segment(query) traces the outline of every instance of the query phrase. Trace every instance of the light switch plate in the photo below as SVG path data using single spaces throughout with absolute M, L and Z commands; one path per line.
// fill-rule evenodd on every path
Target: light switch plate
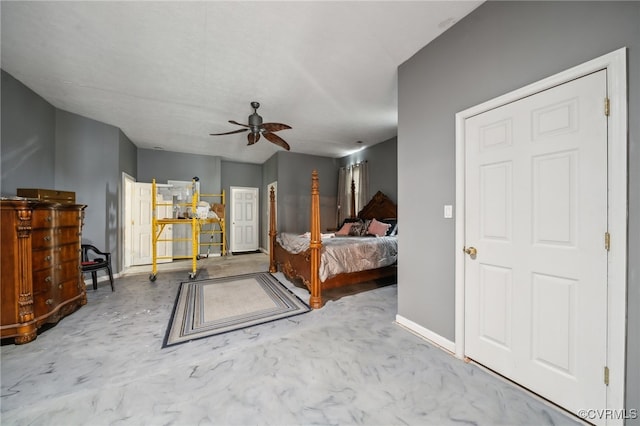
M 452 218 L 453 216 L 453 206 L 451 205 L 445 205 L 444 208 L 444 218 Z

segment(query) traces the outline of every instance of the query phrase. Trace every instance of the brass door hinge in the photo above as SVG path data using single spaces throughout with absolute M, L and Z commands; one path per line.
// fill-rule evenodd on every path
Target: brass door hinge
M 610 114 L 610 101 L 608 97 L 604 99 L 606 100 L 605 101 L 604 110 L 605 116 L 609 116 Z
M 610 249 L 610 234 L 607 232 L 605 232 L 604 240 L 605 244 L 605 248 L 608 252 Z
M 609 369 L 606 365 L 604 368 L 604 381 L 605 385 L 609 386 Z

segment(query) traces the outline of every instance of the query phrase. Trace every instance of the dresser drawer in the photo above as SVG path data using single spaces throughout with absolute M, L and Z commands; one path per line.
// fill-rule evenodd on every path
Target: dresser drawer
M 41 209 L 33 211 L 32 220 L 32 229 L 59 227 L 70 227 L 75 226 L 80 227 L 82 220 L 82 211 L 75 211 L 71 213 L 53 209 Z
M 50 293 L 38 295 L 40 296 L 36 298 L 34 293 L 34 302 L 33 306 L 34 310 L 34 314 L 36 318 L 49 314 L 52 311 L 59 305 L 61 301 L 60 296 L 61 292 L 57 292 L 53 293 L 49 292 Z
M 55 266 L 56 272 L 56 282 L 60 282 L 65 281 L 71 279 L 78 279 L 80 273 L 80 265 L 79 261 L 74 259 L 74 260 L 62 262 Z
M 80 239 L 81 236 L 80 227 L 65 227 L 67 228 L 43 229 L 34 229 L 32 232 L 32 249 L 37 250 L 56 246 L 59 241 L 75 241 Z
M 47 248 L 43 248 L 33 251 L 32 264 L 33 270 L 38 270 L 48 268 L 60 263 L 67 261 L 74 261 L 79 264 L 81 255 L 80 252 L 80 248 L 78 244 L 67 244 L 65 245 Z
M 56 264 L 67 261 L 74 261 L 78 264 L 80 263 L 81 255 L 80 245 L 76 243 L 72 244 L 67 244 L 46 248 L 42 248 L 33 251 L 32 264 L 33 269 L 36 270 L 49 267 Z
M 75 297 L 81 294 L 85 291 L 85 285 L 83 281 L 76 277 L 77 278 L 70 279 L 63 282 L 58 285 L 60 293 L 61 300 L 67 300 Z
M 55 264 L 59 262 L 60 254 L 60 247 L 51 247 L 53 248 L 48 248 L 36 250 L 33 251 L 32 260 L 32 267 L 34 271 L 51 268 Z
M 50 293 L 52 287 L 56 281 L 56 267 L 52 265 L 52 267 L 35 271 L 33 273 L 33 284 L 32 282 L 34 296 L 46 294 Z

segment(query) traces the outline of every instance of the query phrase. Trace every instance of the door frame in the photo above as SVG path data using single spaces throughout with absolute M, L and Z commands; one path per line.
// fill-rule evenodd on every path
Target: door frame
M 465 244 L 465 130 L 465 120 L 470 117 L 564 83 L 602 69 L 607 69 L 607 89 L 611 112 L 608 119 L 608 230 L 611 236 L 610 249 L 608 254 L 607 349 L 607 365 L 609 369 L 609 382 L 606 405 L 608 409 L 622 409 L 625 405 L 624 397 L 626 348 L 627 218 L 627 117 L 626 48 L 621 48 L 610 53 L 460 112 L 456 114 L 456 203 L 455 228 L 455 357 L 465 359 L 464 331 L 465 327 L 465 266 L 463 248 Z M 614 424 L 622 420 L 609 419 Z
M 121 239 L 122 243 L 119 255 L 122 260 L 122 270 L 125 271 L 132 266 L 132 253 L 133 249 L 131 218 L 133 192 L 132 188 L 136 181 L 136 179 L 125 172 L 122 172 L 122 197 L 121 204 L 122 208 L 120 213 L 121 217 L 122 231 Z

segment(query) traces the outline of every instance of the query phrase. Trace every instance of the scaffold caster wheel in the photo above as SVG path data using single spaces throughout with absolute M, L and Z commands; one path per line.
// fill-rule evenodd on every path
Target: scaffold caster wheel
M 155 274 L 151 274 L 149 277 L 149 279 L 151 282 L 155 282 L 157 277 L 156 276 Z
M 195 280 L 196 274 L 196 273 L 189 273 L 189 279 L 193 280 L 194 278 Z
M 196 255 L 196 260 L 200 260 L 201 259 L 200 255 Z

